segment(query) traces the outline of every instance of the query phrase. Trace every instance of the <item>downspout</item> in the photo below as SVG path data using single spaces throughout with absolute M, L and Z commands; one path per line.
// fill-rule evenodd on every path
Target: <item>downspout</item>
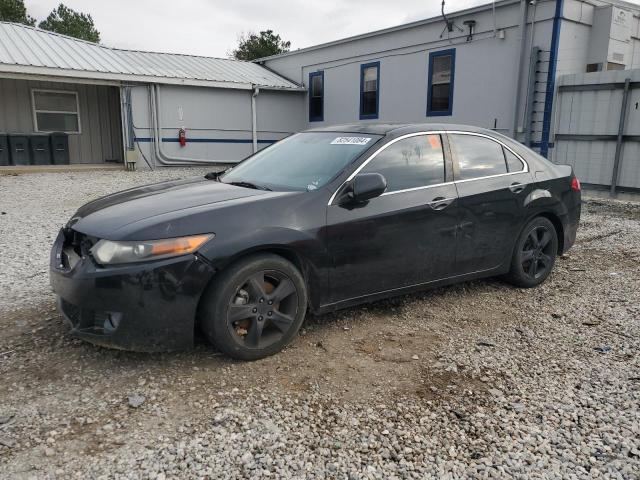
M 148 84 L 147 87 L 149 115 L 150 131 L 149 130 L 150 138 L 150 156 L 153 164 L 152 171 L 157 165 L 157 160 L 155 152 L 155 147 L 154 145 L 156 141 L 155 134 L 154 121 L 154 104 L 153 89 L 152 84 Z
M 127 166 L 127 152 L 129 143 L 128 134 L 128 127 L 127 129 L 128 121 L 128 109 L 125 102 L 126 102 L 125 97 L 123 90 L 124 88 L 121 84 L 118 88 L 119 92 L 120 106 L 120 115 L 121 129 L 122 145 L 123 165 Z
M 511 131 L 512 135 L 511 136 L 515 139 L 518 132 L 519 111 L 522 83 L 522 76 L 524 69 L 524 64 L 526 48 L 526 34 L 528 11 L 528 0 L 521 0 L 520 5 L 521 13 L 520 28 L 519 51 L 518 65 L 514 98 L 513 123 Z
M 252 131 L 253 149 L 253 153 L 256 153 L 258 150 L 258 139 L 257 122 L 257 118 L 256 99 L 260 92 L 259 87 L 254 87 L 252 93 L 251 101 L 252 123 Z
M 535 78 L 535 71 L 537 64 L 537 53 L 535 59 L 533 56 L 533 47 L 535 31 L 535 22 L 536 16 L 537 0 L 531 0 L 530 4 L 533 5 L 532 17 L 530 27 L 530 38 L 528 50 L 530 56 L 529 73 L 528 77 L 530 81 L 528 82 L 526 91 L 527 107 L 523 110 L 522 123 L 525 135 L 525 144 L 529 146 L 531 134 L 530 109 L 533 106 L 528 104 L 533 93 Z
M 496 14 L 496 6 L 495 4 L 496 0 L 493 0 L 492 5 L 493 25 L 493 37 L 496 38 L 497 36 Z
M 551 133 L 551 126 L 552 114 L 555 91 L 555 86 L 557 63 L 558 52 L 560 36 L 561 20 L 563 8 L 563 0 L 555 0 L 556 4 L 555 15 L 554 15 L 552 36 L 550 48 L 549 65 L 545 96 L 543 123 L 540 150 L 540 154 L 546 158 L 548 158 Z
M 198 158 L 180 157 L 172 157 L 167 155 L 163 152 L 161 147 L 162 141 L 160 123 L 159 125 L 160 109 L 160 86 L 156 84 L 151 86 L 152 90 L 152 121 L 155 152 L 157 158 L 161 164 L 168 166 L 186 166 L 192 164 L 202 164 L 213 165 L 222 163 Z

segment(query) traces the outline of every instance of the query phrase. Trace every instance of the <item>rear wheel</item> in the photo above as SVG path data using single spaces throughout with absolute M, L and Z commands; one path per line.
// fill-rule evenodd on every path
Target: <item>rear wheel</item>
M 296 267 L 290 262 L 279 256 L 272 254 L 257 254 L 242 260 L 222 272 L 219 278 L 215 280 L 205 293 L 201 302 L 200 325 L 206 337 L 222 351 L 231 357 L 243 360 L 254 360 L 274 354 L 286 346 L 293 338 L 298 331 L 305 317 L 307 305 L 307 295 L 304 279 Z
M 513 254 L 511 268 L 507 276 L 507 280 L 517 286 L 527 288 L 535 287 L 545 281 L 553 269 L 558 249 L 558 242 L 557 233 L 552 222 L 544 217 L 537 217 L 530 221 L 522 231 L 517 241 Z

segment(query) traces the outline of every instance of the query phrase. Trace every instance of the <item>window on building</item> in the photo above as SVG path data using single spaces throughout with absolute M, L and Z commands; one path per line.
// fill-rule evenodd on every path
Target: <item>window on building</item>
M 360 93 L 360 119 L 377 119 L 379 114 L 379 90 L 380 68 L 379 62 L 367 63 L 361 66 Z
M 518 172 L 523 171 L 525 167 L 522 161 L 514 154 L 509 150 L 503 147 L 504 154 L 507 164 L 507 168 L 509 173 Z
M 440 135 L 434 134 L 432 135 L 420 135 L 400 140 L 383 150 L 362 169 L 362 173 L 380 173 L 387 179 L 387 192 L 410 189 L 443 183 L 445 178 L 444 154 Z
M 67 91 L 37 90 L 35 88 L 32 92 L 32 101 L 35 131 L 40 132 L 57 132 L 80 133 L 80 124 L 78 100 L 77 92 Z
M 437 52 L 433 52 L 429 55 L 429 59 L 427 111 L 427 116 L 443 116 L 452 115 L 454 78 L 455 74 L 455 48 Z
M 459 180 L 464 180 L 478 178 L 487 176 L 507 173 L 507 166 L 503 152 L 502 146 L 496 142 L 487 138 L 473 135 L 450 134 L 451 142 L 451 147 L 458 161 L 459 171 L 457 178 Z
M 324 72 L 314 72 L 309 74 L 309 121 L 323 121 L 324 117 Z

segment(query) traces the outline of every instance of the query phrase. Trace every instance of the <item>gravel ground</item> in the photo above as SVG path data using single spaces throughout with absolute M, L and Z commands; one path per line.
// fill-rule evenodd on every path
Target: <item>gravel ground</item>
M 47 268 L 49 247 L 59 226 L 83 203 L 99 195 L 140 183 L 203 173 L 198 170 L 165 170 L 141 173 L 89 173 L 0 176 L 0 330 L 0 478 L 338 478 L 342 479 L 395 478 L 640 478 L 640 204 L 600 200 L 587 201 L 576 246 L 558 261 L 551 279 L 535 290 L 520 290 L 493 279 L 457 285 L 307 320 L 297 340 L 281 354 L 254 363 L 231 362 L 200 341 L 193 351 L 168 354 L 140 354 L 102 349 L 69 337 L 48 290 Z

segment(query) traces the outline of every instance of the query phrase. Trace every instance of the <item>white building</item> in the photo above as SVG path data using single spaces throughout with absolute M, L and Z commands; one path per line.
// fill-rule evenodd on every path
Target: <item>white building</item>
M 456 122 L 490 128 L 509 134 L 553 159 L 561 149 L 563 162 L 576 163 L 587 141 L 593 158 L 589 168 L 611 171 L 614 154 L 610 139 L 601 138 L 603 151 L 585 135 L 571 139 L 565 128 L 564 140 L 583 143 L 577 146 L 556 148 L 557 118 L 566 117 L 557 105 L 559 76 L 640 68 L 640 5 L 614 0 L 503 0 L 447 15 L 447 21 L 441 16 L 297 50 L 249 63 L 230 60 L 111 49 L 16 24 L 0 24 L 0 146 L 3 133 L 33 133 L 52 130 L 68 131 L 71 162 L 103 163 L 138 156 L 138 164 L 155 166 L 208 162 L 236 162 L 262 146 L 309 127 L 352 122 Z M 619 77 L 606 101 L 617 106 L 623 96 Z M 47 102 L 56 102 L 68 109 L 52 115 L 46 112 Z M 632 82 L 630 105 L 636 106 L 640 92 L 636 81 Z M 185 128 L 186 145 L 179 144 L 179 129 Z M 619 127 L 617 118 L 607 123 L 614 131 Z M 589 89 L 590 81 L 581 80 L 581 89 Z M 606 178 L 604 172 L 592 178 Z
M 553 147 L 554 98 L 557 78 L 562 75 L 595 71 L 640 68 L 640 5 L 616 1 L 582 0 L 561 0 L 539 1 L 504 0 L 447 15 L 451 29 L 441 16 L 306 48 L 263 59 L 259 63 L 293 81 L 311 88 L 306 106 L 305 127 L 359 121 L 406 122 L 447 122 L 469 124 L 498 130 L 537 148 L 546 156 Z

